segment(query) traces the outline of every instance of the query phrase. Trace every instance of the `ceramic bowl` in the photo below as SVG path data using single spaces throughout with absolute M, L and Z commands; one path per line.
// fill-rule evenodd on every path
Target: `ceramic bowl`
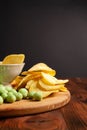
M 2 62 L 0 62 L 0 84 L 8 84 L 17 76 L 21 73 L 24 67 L 25 63 L 17 64 L 2 64 Z

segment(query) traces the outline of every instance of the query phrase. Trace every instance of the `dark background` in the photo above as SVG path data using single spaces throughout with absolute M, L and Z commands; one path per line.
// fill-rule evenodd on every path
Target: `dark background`
M 57 76 L 62 77 L 87 77 L 87 3 L 85 0 L 79 1 L 81 0 L 47 0 L 41 1 L 31 0 L 33 1 L 23 0 L 19 1 L 13 0 L 14 1 L 9 1 L 1 3 L 1 12 L 0 29 L 1 33 L 0 44 L 1 45 L 0 50 L 0 57 L 1 61 L 6 55 L 13 53 L 24 53 L 26 57 L 25 60 L 26 66 L 25 64 L 24 70 L 39 62 L 44 62 L 57 71 Z

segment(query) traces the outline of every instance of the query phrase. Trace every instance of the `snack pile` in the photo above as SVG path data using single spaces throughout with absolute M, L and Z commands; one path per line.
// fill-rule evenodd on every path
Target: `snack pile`
M 39 101 L 43 99 L 43 98 L 47 98 L 49 96 L 53 93 L 63 92 L 67 91 L 67 87 L 66 89 L 65 84 L 69 81 L 68 79 L 62 80 L 63 79 L 58 79 L 54 76 L 56 76 L 56 71 L 48 66 L 47 64 L 43 63 L 37 63 L 26 71 L 21 72 L 21 74 L 16 77 L 9 85 L 5 86 L 2 84 L 0 84 L 0 104 L 1 104 L 5 103 L 3 102 L 10 103 L 20 100 L 25 99 L 35 100 Z M 7 56 L 3 59 L 2 64 L 19 64 L 24 62 L 25 55 L 23 54 L 12 54 Z
M 44 63 L 38 63 L 32 67 L 27 71 L 22 72 L 21 75 L 16 77 L 15 80 L 10 84 L 17 90 L 21 88 L 25 88 L 28 89 L 30 97 L 33 100 L 38 100 L 36 99 L 35 99 L 35 95 L 37 95 L 39 100 L 40 100 L 49 96 L 50 94 L 61 91 L 67 91 L 67 88 L 65 86 L 65 82 L 66 84 L 69 80 L 68 79 L 64 80 L 60 79 L 62 80 L 56 78 L 55 75 L 56 75 L 56 71 L 51 68 Z

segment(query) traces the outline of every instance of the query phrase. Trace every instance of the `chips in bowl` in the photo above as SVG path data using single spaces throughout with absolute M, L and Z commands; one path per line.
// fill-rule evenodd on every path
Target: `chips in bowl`
M 24 62 L 25 56 L 24 54 L 11 54 L 7 56 L 3 59 L 2 64 L 20 64 Z
M 12 54 L 7 56 L 3 59 L 4 60 L 0 62 L 0 83 L 3 84 L 8 84 L 15 79 L 15 77 L 19 75 L 22 71 L 25 64 L 24 62 L 25 56 L 24 54 Z

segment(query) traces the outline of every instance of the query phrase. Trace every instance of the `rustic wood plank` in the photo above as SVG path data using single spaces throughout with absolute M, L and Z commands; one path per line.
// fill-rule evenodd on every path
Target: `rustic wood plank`
M 76 79 L 71 79 L 73 80 L 70 80 L 69 84 L 67 84 L 68 89 L 70 87 L 71 96 L 71 100 L 69 104 L 65 107 L 61 108 L 61 111 L 63 115 L 67 125 L 68 129 L 73 130 L 87 130 L 87 90 L 86 90 L 84 85 L 83 87 L 83 84 L 80 84 L 79 86 L 78 81 L 76 83 Z M 81 83 L 81 81 L 79 82 Z
M 17 130 L 15 129 L 19 130 L 21 129 L 36 130 L 67 130 L 67 127 L 62 115 L 59 109 L 51 112 L 42 113 L 40 114 L 36 114 L 31 116 L 18 117 L 8 118 L 3 118 L 0 122 L 0 130 L 4 130 L 6 127 L 6 130 L 12 129 L 13 130 Z

